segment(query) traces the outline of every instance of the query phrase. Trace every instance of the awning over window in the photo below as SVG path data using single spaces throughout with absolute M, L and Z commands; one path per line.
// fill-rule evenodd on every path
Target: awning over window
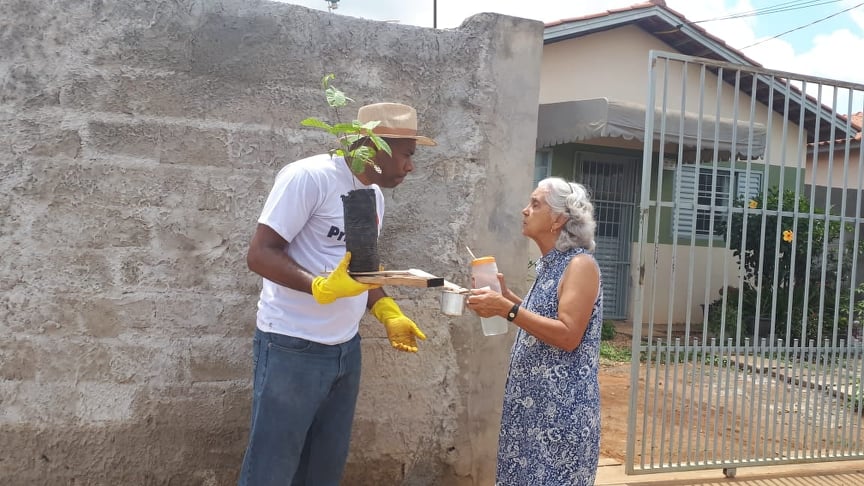
M 583 141 L 606 137 L 618 137 L 626 139 L 644 141 L 645 127 L 645 106 L 637 103 L 599 98 L 555 103 L 541 104 L 539 110 L 537 147 L 542 148 L 567 143 Z M 752 143 L 749 153 L 755 158 L 761 157 L 765 151 L 766 130 L 763 124 L 738 121 L 733 141 L 733 130 L 737 124 L 730 119 L 703 115 L 700 134 L 697 114 L 685 112 L 683 126 L 683 146 L 694 150 L 701 137 L 701 150 L 713 150 L 716 138 L 719 151 L 730 153 L 734 144 L 737 154 L 747 156 L 752 130 Z M 667 109 L 665 116 L 665 128 L 662 132 L 664 143 L 677 145 L 682 128 L 681 113 Z M 659 142 L 661 138 L 661 124 L 663 113 L 656 109 L 654 124 L 654 140 Z

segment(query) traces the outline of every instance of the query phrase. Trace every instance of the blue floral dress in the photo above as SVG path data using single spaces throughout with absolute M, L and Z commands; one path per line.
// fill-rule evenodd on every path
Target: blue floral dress
M 598 374 L 599 351 L 602 322 L 602 279 L 600 289 L 584 338 L 579 347 L 570 353 L 546 344 L 520 328 L 511 352 L 509 371 L 505 390 L 499 443 L 496 486 L 590 486 L 594 484 L 599 457 L 600 413 Z M 588 252 L 579 248 L 562 252 L 554 249 L 542 257 L 536 264 L 537 277 L 522 306 L 531 311 L 549 318 L 558 318 L 558 285 L 566 267 L 574 256 Z

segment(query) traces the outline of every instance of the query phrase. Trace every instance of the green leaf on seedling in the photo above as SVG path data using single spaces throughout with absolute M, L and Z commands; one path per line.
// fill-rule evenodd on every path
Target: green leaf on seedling
M 348 134 L 344 136 L 344 138 L 349 146 L 362 139 L 366 137 L 364 135 L 356 134 Z
M 326 123 L 314 117 L 310 117 L 305 119 L 301 121 L 301 125 L 310 127 L 323 129 L 329 131 L 331 131 L 333 127 Z
M 329 73 L 323 77 L 321 82 L 322 84 L 322 88 L 326 90 L 329 86 L 330 81 L 331 81 L 335 78 L 335 74 L 331 73 Z
M 360 127 L 370 132 L 374 130 L 381 122 L 377 120 L 373 120 L 361 125 L 360 126 L 359 121 L 355 121 Z
M 374 134 L 368 135 L 375 145 L 378 150 L 382 150 L 388 154 L 392 156 L 392 152 L 390 147 L 388 143 L 382 138 Z
M 326 89 L 325 92 L 328 104 L 332 107 L 336 108 L 345 106 L 348 101 L 354 101 L 349 98 L 340 90 L 336 88 L 331 86 Z
M 375 155 L 375 150 L 372 148 L 364 145 L 356 148 L 352 153 L 352 157 L 356 159 L 360 159 L 364 162 L 371 162 Z
M 363 172 L 365 164 L 365 162 L 359 158 L 353 158 L 351 162 L 351 165 L 352 171 L 359 174 L 359 173 Z
M 333 128 L 339 132 L 343 133 L 348 134 L 358 133 L 358 129 L 354 125 L 350 123 L 338 123 L 334 125 L 333 124 Z

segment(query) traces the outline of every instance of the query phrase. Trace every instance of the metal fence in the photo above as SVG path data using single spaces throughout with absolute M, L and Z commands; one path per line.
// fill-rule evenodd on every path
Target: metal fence
M 639 267 L 634 299 L 634 339 L 626 469 L 629 474 L 717 468 L 732 476 L 737 467 L 864 458 L 861 387 L 864 376 L 864 357 L 859 322 L 864 303 L 858 266 L 862 257 L 862 198 L 864 155 L 861 151 L 860 125 L 852 115 L 864 110 L 864 85 L 652 51 L 650 55 L 638 238 Z

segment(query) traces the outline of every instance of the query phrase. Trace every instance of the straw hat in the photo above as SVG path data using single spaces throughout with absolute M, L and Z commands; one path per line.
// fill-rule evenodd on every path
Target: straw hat
M 413 107 L 403 104 L 386 102 L 362 106 L 358 111 L 357 120 L 362 124 L 372 121 L 380 121 L 380 124 L 373 129 L 373 133 L 384 138 L 407 139 L 405 138 L 415 139 L 419 145 L 432 146 L 438 145 L 433 139 L 417 134 L 417 116 L 416 111 Z

